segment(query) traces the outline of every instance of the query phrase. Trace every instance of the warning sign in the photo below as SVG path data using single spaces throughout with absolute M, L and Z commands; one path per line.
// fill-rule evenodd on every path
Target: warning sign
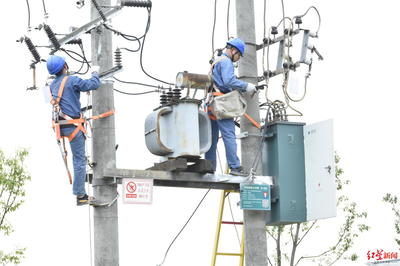
M 152 202 L 153 184 L 153 180 L 151 179 L 133 179 L 129 178 L 131 179 L 124 179 L 123 182 L 123 203 L 128 204 L 151 204 Z
M 240 205 L 241 209 L 252 210 L 271 210 L 270 195 L 270 186 L 266 184 L 250 184 L 240 183 Z

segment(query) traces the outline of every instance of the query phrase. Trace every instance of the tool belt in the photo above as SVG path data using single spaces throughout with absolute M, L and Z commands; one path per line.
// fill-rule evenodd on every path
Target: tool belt
M 239 91 L 235 90 L 234 91 L 224 94 L 220 92 L 214 92 L 211 100 L 208 107 L 214 117 L 219 120 L 224 119 L 229 119 L 241 116 L 246 112 L 247 103 L 243 96 L 241 95 Z

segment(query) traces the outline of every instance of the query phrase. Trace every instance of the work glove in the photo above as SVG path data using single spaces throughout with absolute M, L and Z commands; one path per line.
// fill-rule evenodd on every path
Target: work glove
M 95 73 L 99 74 L 99 69 L 101 68 L 97 65 L 93 65 L 91 66 L 92 74 Z
M 257 92 L 255 91 L 257 90 L 255 85 L 251 83 L 248 83 L 247 87 L 246 88 L 246 92 L 251 93 Z

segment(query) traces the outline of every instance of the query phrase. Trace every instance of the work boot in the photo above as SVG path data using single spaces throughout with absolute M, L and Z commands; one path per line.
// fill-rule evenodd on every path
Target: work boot
M 239 176 L 246 176 L 249 174 L 245 172 L 244 171 L 242 166 L 240 166 L 236 168 L 231 168 L 230 171 L 230 175 Z
M 89 204 L 92 199 L 92 197 L 90 197 L 86 194 L 82 196 L 77 196 L 77 206 L 81 206 L 84 205 Z

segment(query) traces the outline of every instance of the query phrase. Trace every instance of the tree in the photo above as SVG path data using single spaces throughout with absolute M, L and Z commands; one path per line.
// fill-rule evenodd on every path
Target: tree
M 24 161 L 28 153 L 26 150 L 22 149 L 17 151 L 13 157 L 7 158 L 2 150 L 0 150 L 0 233 L 4 236 L 10 235 L 13 231 L 11 224 L 6 219 L 10 214 L 14 212 L 22 205 L 24 201 L 23 199 L 25 195 L 24 186 L 27 181 L 31 179 L 30 175 L 25 170 L 24 165 Z M 24 255 L 25 248 L 18 248 L 11 252 L 7 253 L 3 251 L 0 251 L 0 265 L 6 265 L 11 263 L 15 264 L 19 264 Z
M 398 200 L 397 196 L 391 195 L 393 194 L 387 193 L 383 199 L 383 201 L 388 203 L 391 204 L 392 210 L 394 212 L 395 218 L 394 225 L 397 236 L 395 239 L 396 242 L 399 247 L 400 247 L 400 203 Z
M 318 243 L 317 248 L 322 250 L 312 255 L 310 251 L 299 257 L 296 254 L 301 243 L 304 243 L 307 236 L 309 236 L 311 231 L 318 231 L 319 224 L 324 222 L 318 220 L 310 222 L 298 223 L 290 225 L 284 225 L 267 227 L 267 232 L 275 244 L 275 251 L 272 257 L 269 255 L 269 263 L 276 266 L 287 265 L 288 261 L 290 266 L 294 266 L 299 265 L 303 262 L 310 266 L 312 262 L 317 265 L 332 265 L 340 259 L 349 259 L 353 261 L 357 260 L 358 256 L 354 254 L 346 256 L 350 251 L 354 244 L 354 240 L 359 237 L 359 234 L 369 230 L 369 226 L 361 222 L 367 218 L 367 213 L 358 211 L 356 202 L 350 202 L 350 199 L 344 193 L 344 187 L 351 182 L 342 178 L 343 169 L 338 166 L 340 159 L 336 154 L 335 158 L 336 166 L 335 170 L 336 176 L 336 185 L 338 198 L 337 203 L 337 208 L 344 214 L 340 217 L 343 217 L 336 241 L 331 245 L 324 248 Z

